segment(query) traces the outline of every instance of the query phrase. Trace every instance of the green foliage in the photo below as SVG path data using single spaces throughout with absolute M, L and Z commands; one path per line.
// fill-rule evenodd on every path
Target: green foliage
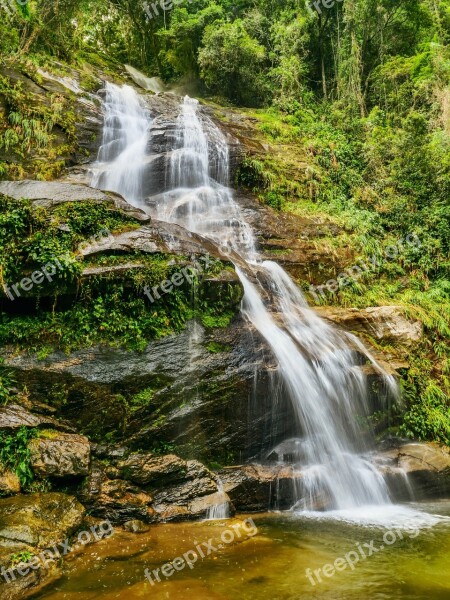
M 215 342 L 209 342 L 206 347 L 208 351 L 212 353 L 217 353 L 228 352 L 232 349 L 229 345 Z
M 0 357 L 0 405 L 4 405 L 8 403 L 12 395 L 12 391 L 14 387 L 16 382 L 12 371 L 4 366 L 4 359 Z
M 76 147 L 76 137 L 75 118 L 70 101 L 57 94 L 50 95 L 50 102 L 41 102 L 38 96 L 25 88 L 22 80 L 14 83 L 5 75 L 0 74 L 0 108 L 3 103 L 6 109 L 0 111 L 0 151 L 6 159 L 0 163 L 0 177 L 12 179 L 23 178 L 27 175 L 40 179 L 54 178 L 59 175 L 64 165 L 64 160 L 67 155 L 73 153 Z M 35 72 L 35 67 L 26 62 L 13 64 L 16 69 L 28 70 L 31 78 Z M 67 143 L 62 143 L 56 134 L 62 129 L 67 137 Z
M 37 430 L 23 426 L 14 433 L 8 433 L 4 431 L 0 431 L 0 464 L 5 468 L 15 472 L 23 488 L 27 486 L 33 481 L 34 476 L 30 464 L 30 451 L 28 447 L 29 441 L 37 436 Z
M 33 557 L 34 555 L 29 551 L 25 550 L 18 553 L 14 553 L 10 555 L 10 563 L 11 567 L 14 567 L 20 564 L 25 564 L 29 562 Z
M 225 23 L 218 26 L 216 22 L 206 28 L 203 40 L 203 46 L 199 53 L 199 63 L 201 70 L 201 75 L 208 88 L 214 93 L 220 93 L 240 104 L 253 106 L 260 104 L 264 97 L 264 81 L 261 70 L 265 57 L 265 50 L 263 46 L 249 36 L 242 21 L 237 20 L 232 23 Z

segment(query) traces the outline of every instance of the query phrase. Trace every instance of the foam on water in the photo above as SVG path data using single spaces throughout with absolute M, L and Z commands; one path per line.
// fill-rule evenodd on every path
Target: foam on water
M 450 517 L 425 512 L 409 506 L 392 504 L 384 505 L 377 504 L 375 505 L 366 505 L 349 509 L 333 510 L 324 512 L 314 511 L 299 511 L 295 513 L 300 517 L 303 518 L 344 522 L 365 527 L 379 527 L 385 529 L 391 529 L 395 528 L 409 530 L 418 530 L 432 527 L 440 523 L 445 523 L 450 524 Z

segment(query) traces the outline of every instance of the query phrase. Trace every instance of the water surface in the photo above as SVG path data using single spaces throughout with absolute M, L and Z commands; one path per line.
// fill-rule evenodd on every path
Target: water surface
M 147 533 L 141 535 L 116 532 L 113 537 L 87 548 L 80 554 L 67 560 L 62 578 L 51 588 L 36 597 L 47 600 L 134 600 L 145 598 L 160 600 L 295 600 L 305 599 L 360 600 L 448 600 L 450 596 L 450 519 L 441 520 L 414 533 L 412 529 L 392 529 L 387 538 L 389 542 L 397 538 L 390 546 L 383 543 L 387 528 L 340 519 L 307 517 L 299 515 L 275 514 L 252 515 L 259 532 L 250 538 L 240 524 L 245 517 L 224 521 L 156 525 Z M 216 550 L 194 564 L 153 585 L 144 576 L 145 569 L 154 570 L 211 539 Z M 358 544 L 369 554 L 368 546 L 379 550 L 353 566 L 327 577 L 322 574 L 320 584 L 313 575 L 314 586 L 306 575 L 306 569 L 318 570 L 357 549 Z M 450 516 L 450 501 L 419 506 L 430 513 Z M 241 536 L 218 548 L 223 530 L 236 531 L 230 527 L 240 527 Z

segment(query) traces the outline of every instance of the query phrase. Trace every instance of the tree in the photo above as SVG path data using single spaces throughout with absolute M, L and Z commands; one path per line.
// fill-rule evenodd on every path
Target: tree
M 216 93 L 227 96 L 237 103 L 249 106 L 256 106 L 262 103 L 267 95 L 267 86 L 262 69 L 266 56 L 265 48 L 249 35 L 244 27 L 242 20 L 238 19 L 231 23 L 224 23 L 207 27 L 203 39 L 203 44 L 198 57 L 202 78 L 209 89 Z

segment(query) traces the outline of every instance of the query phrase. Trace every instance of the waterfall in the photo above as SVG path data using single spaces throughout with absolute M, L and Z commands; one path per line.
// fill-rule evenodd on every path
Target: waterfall
M 158 219 L 178 224 L 215 242 L 224 254 L 240 255 L 239 266 L 235 266 L 245 291 L 242 313 L 266 341 L 277 361 L 279 373 L 296 415 L 299 434 L 297 464 L 302 474 L 295 505 L 303 510 L 314 510 L 319 496 L 327 510 L 345 510 L 372 505 L 390 505 L 389 494 L 383 478 L 368 460 L 371 447 L 371 436 L 365 434 L 359 423 L 359 417 L 368 417 L 368 397 L 367 380 L 359 366 L 359 355 L 362 345 L 350 335 L 337 330 L 320 318 L 308 306 L 300 291 L 287 274 L 277 263 L 260 260 L 251 226 L 247 223 L 229 187 L 229 159 L 227 142 L 221 130 L 206 116 L 202 114 L 196 100 L 185 97 L 181 105 L 166 175 L 166 191 L 144 199 L 140 187 L 140 175 L 145 168 L 149 118 L 136 93 L 127 87 L 121 88 L 108 84 L 103 145 L 100 151 L 93 184 L 123 194 L 127 200 L 145 209 Z M 395 393 L 397 387 L 393 378 L 385 376 L 387 384 Z M 382 375 L 382 371 L 371 357 L 367 355 Z
M 217 484 L 218 490 L 219 502 L 209 508 L 207 513 L 206 520 L 221 520 L 229 518 L 230 514 L 229 505 L 229 500 L 227 494 L 225 493 L 222 481 L 218 478 Z
M 316 495 L 326 496 L 328 508 L 340 509 L 371 504 L 389 504 L 389 495 L 383 478 L 363 455 L 369 449 L 356 417 L 368 415 L 368 394 L 366 378 L 358 367 L 358 355 L 350 344 L 351 338 L 336 330 L 310 310 L 301 293 L 284 270 L 276 263 L 259 259 L 254 236 L 228 186 L 229 159 L 226 139 L 218 127 L 209 119 L 199 116 L 198 101 L 185 97 L 178 120 L 177 134 L 170 164 L 170 189 L 158 199 L 154 209 L 157 218 L 176 223 L 214 240 L 223 251 L 229 249 L 239 254 L 252 271 L 257 270 L 258 278 L 250 278 L 249 273 L 237 266 L 237 272 L 244 286 L 243 313 L 265 339 L 277 360 L 280 373 L 297 416 L 301 438 L 304 496 L 297 501 L 306 509 L 314 508 Z M 269 307 L 265 299 L 268 291 L 271 298 Z M 395 388 L 394 380 L 389 380 L 390 387 Z
M 97 188 L 118 193 L 128 200 L 132 205 L 138 203 L 142 198 L 142 177 L 145 167 L 146 148 L 148 140 L 149 114 L 133 88 L 129 86 L 120 87 L 108 82 L 106 86 L 106 96 L 104 104 L 104 118 L 103 137 L 97 160 L 93 167 L 91 185 Z

